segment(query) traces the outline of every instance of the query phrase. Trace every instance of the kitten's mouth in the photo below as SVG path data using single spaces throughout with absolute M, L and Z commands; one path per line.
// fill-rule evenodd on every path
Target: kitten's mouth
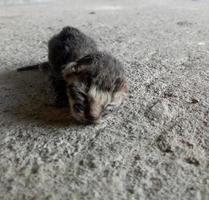
M 100 120 L 95 121 L 87 120 L 79 120 L 75 118 L 73 118 L 78 124 L 83 125 L 89 126 L 94 125 L 98 125 L 100 122 Z
M 92 125 L 96 125 L 100 123 L 93 121 L 85 121 L 85 125 L 89 126 Z
M 71 115 L 74 121 L 75 120 L 78 124 L 83 125 L 96 125 L 100 123 L 101 119 L 100 118 L 96 119 L 93 119 L 81 118 Z
M 100 123 L 100 117 L 86 116 L 86 118 L 84 120 L 84 124 L 89 125 L 95 125 Z

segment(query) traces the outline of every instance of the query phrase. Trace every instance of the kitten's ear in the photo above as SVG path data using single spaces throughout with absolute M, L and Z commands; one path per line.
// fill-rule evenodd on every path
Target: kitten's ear
M 124 93 L 128 93 L 129 89 L 128 84 L 126 80 L 124 80 L 121 86 L 121 91 L 126 92 Z
M 94 56 L 90 54 L 88 55 L 87 55 L 81 58 L 77 61 L 78 65 L 86 65 L 84 66 L 90 65 L 94 62 L 93 61 L 95 54 Z
M 65 80 L 68 80 L 72 74 L 76 72 L 77 70 L 77 63 L 76 62 L 72 62 L 68 64 L 67 64 L 62 71 L 63 76 Z
M 93 63 L 93 59 L 94 59 L 93 55 L 87 55 L 74 62 L 72 62 L 66 65 L 63 71 L 63 76 L 66 81 L 67 78 L 68 80 L 70 76 L 74 73 L 74 74 L 79 73 L 83 71 L 84 71 L 88 70 L 91 64 Z

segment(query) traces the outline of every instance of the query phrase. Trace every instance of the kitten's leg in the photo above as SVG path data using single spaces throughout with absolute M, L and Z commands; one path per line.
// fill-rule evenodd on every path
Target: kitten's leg
M 124 100 L 127 95 L 128 91 L 128 86 L 126 81 L 124 82 L 123 82 L 119 90 L 114 93 L 112 99 L 111 103 L 108 104 L 106 108 L 109 111 L 114 111 L 118 109 Z
M 66 87 L 66 83 L 65 81 L 61 79 L 57 79 L 56 77 L 51 77 L 51 80 L 52 84 L 55 94 L 55 105 L 53 106 L 60 107 L 67 107 L 69 105 L 67 93 Z
M 112 100 L 111 103 L 108 104 L 106 108 L 107 111 L 112 111 L 110 112 L 114 111 L 117 111 L 122 103 L 126 96 L 127 95 L 123 92 L 116 92 L 114 95 Z

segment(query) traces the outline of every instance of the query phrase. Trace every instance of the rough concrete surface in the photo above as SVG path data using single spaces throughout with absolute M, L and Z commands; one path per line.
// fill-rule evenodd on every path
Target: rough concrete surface
M 209 199 L 209 1 L 203 0 L 122 0 L 67 0 L 38 3 L 13 4 L 3 5 L 6 1 L 1 0 L 0 15 L 0 191 L 0 200 L 99 200 L 152 199 L 158 200 L 171 199 L 201 199 L 205 200 Z M 118 112 L 108 116 L 98 126 L 83 126 L 74 124 L 68 115 L 68 111 L 56 109 L 47 106 L 50 94 L 47 90 L 49 81 L 39 72 L 32 72 L 16 73 L 16 68 L 45 60 L 47 55 L 47 40 L 65 25 L 75 26 L 94 38 L 102 49 L 109 51 L 124 63 L 130 88 L 129 96 Z

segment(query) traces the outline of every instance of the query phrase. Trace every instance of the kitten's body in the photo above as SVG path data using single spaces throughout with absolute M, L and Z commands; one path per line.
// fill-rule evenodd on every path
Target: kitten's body
M 55 90 L 56 98 L 56 102 L 55 102 L 58 107 L 60 107 L 68 105 L 68 101 L 66 93 L 66 85 L 62 75 L 62 71 L 64 66 L 68 63 L 72 62 L 86 55 L 87 54 L 92 53 L 97 51 L 97 46 L 93 39 L 89 37 L 77 29 L 72 27 L 65 27 L 60 33 L 54 36 L 49 40 L 48 47 L 48 58 L 50 69 L 50 76 L 54 90 Z
M 48 69 L 50 78 L 56 95 L 56 106 L 69 106 L 73 117 L 78 121 L 85 123 L 93 123 L 97 122 L 107 108 L 111 106 L 119 106 L 127 92 L 127 85 L 122 64 L 116 59 L 108 53 L 98 51 L 97 46 L 93 39 L 92 39 L 73 27 L 65 27 L 61 32 L 50 39 L 48 45 L 48 61 L 40 65 L 38 66 L 43 70 Z M 36 67 L 30 65 L 29 69 L 33 69 L 38 68 L 37 64 Z M 20 68 L 19 71 L 27 70 L 27 68 Z

